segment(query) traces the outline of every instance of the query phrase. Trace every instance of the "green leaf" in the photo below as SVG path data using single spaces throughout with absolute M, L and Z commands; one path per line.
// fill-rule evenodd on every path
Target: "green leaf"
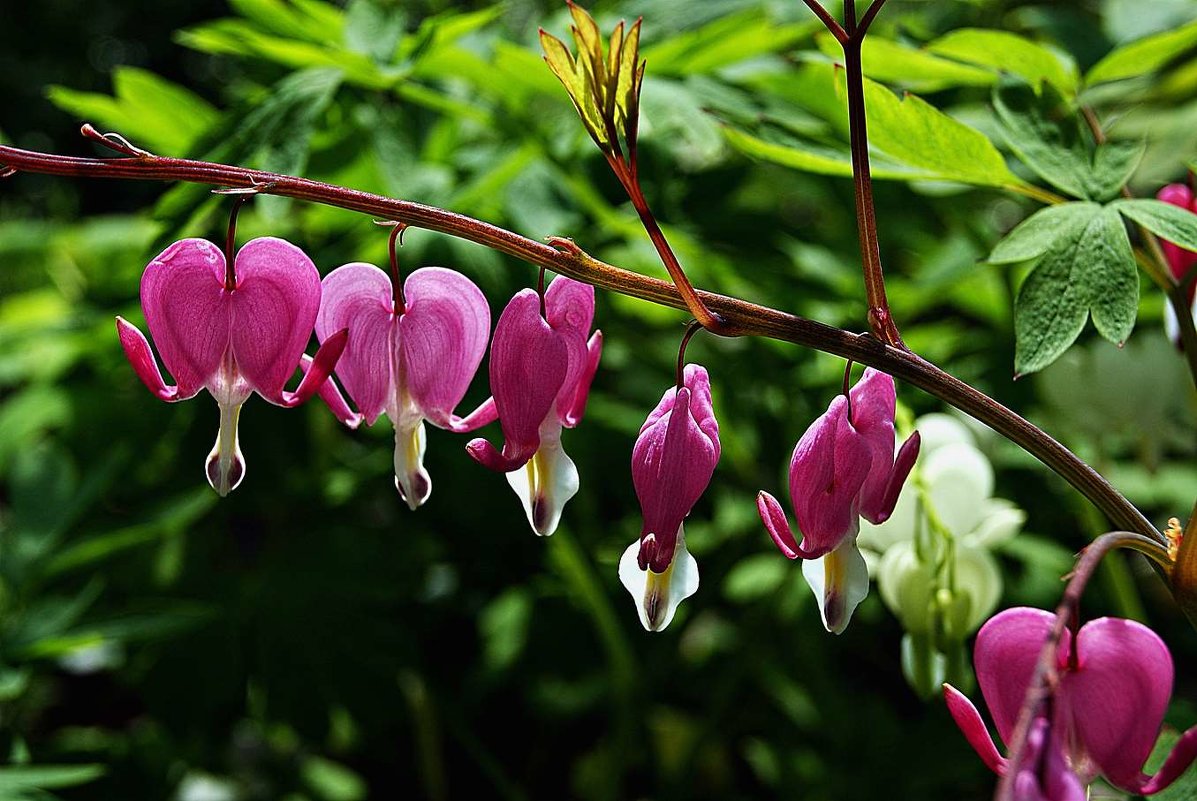
M 1102 207 L 1098 204 L 1086 202 L 1073 202 L 1049 206 L 1039 210 L 1019 224 L 996 245 L 988 258 L 988 262 L 998 264 L 1022 262 L 1038 258 L 1048 251 L 1058 239 L 1075 236 L 1078 230 L 1089 224 L 1095 215 L 1099 214 Z
M 1096 151 L 1091 175 L 1088 181 L 1090 193 L 1094 200 L 1107 201 L 1117 196 L 1128 182 L 1137 168 L 1146 150 L 1146 139 L 1130 141 L 1109 141 L 1099 146 Z
M 663 76 L 684 76 L 715 71 L 724 67 L 766 54 L 784 52 L 808 37 L 820 25 L 814 18 L 798 23 L 780 23 L 757 10 L 749 10 L 744 12 L 721 17 L 698 28 L 675 35 L 644 49 L 643 60 L 653 65 L 653 74 Z
M 1015 368 L 1018 375 L 1034 372 L 1053 362 L 1075 341 L 1090 314 L 1099 333 L 1107 339 L 1119 344 L 1125 341 L 1133 328 L 1138 305 L 1139 283 L 1130 243 L 1122 221 L 1114 210 L 1107 208 L 1094 215 L 1083 228 L 1079 227 L 1070 235 L 1056 239 L 1021 287 L 1016 303 L 1016 343 Z
M 1059 99 L 1049 92 L 1038 95 L 1029 85 L 1022 83 L 1006 83 L 994 89 L 993 100 L 1002 132 L 1011 148 L 1022 161 L 1048 183 L 1075 197 L 1089 199 L 1088 178 L 1091 172 L 1089 153 L 1075 114 L 1061 106 Z
M 851 157 L 846 147 L 837 149 L 810 143 L 789 142 L 785 143 L 771 142 L 730 126 L 724 126 L 723 132 L 726 139 L 731 146 L 748 156 L 807 172 L 844 177 L 852 177 Z M 874 159 L 872 165 L 872 177 L 876 179 L 903 180 L 937 180 L 943 177 L 933 172 L 897 166 L 887 159 L 880 163 Z
M 862 66 L 865 75 L 875 80 L 897 84 L 928 92 L 959 86 L 990 86 L 998 79 L 995 72 L 938 56 L 924 49 L 918 49 L 890 40 L 870 36 L 865 39 L 862 50 Z M 821 33 L 815 38 L 819 48 L 825 55 L 835 60 L 842 60 L 842 49 L 834 37 L 827 33 Z
M 300 771 L 303 781 L 315 794 L 317 798 L 326 801 L 358 801 L 367 797 L 368 792 L 366 784 L 359 775 L 343 765 L 321 757 L 311 756 L 303 761 Z
M 335 6 L 318 0 L 309 0 L 303 3 L 295 3 L 284 0 L 229 0 L 229 4 L 236 13 L 252 21 L 264 31 L 288 38 L 302 40 L 318 44 L 333 44 L 341 41 L 344 24 L 344 13 Z
M 867 123 L 872 145 L 902 164 L 937 174 L 940 179 L 982 186 L 1007 186 L 1019 184 L 1019 179 L 1010 172 L 1004 159 L 990 140 L 979 131 L 952 118 L 916 96 L 908 94 L 902 100 L 881 84 L 866 80 L 865 93 Z
M 1139 39 L 1116 48 L 1099 61 L 1085 76 L 1085 83 L 1090 86 L 1105 82 L 1147 75 L 1157 71 L 1182 54 L 1197 46 L 1197 20 L 1179 28 Z
M 0 767 L 0 798 L 8 798 L 27 790 L 50 789 L 69 787 L 87 783 L 103 775 L 106 769 L 100 764 L 81 764 L 79 765 L 28 765 Z
M 1069 56 L 1056 52 L 1028 39 L 1005 31 L 967 28 L 953 31 L 929 44 L 926 48 L 928 52 L 1022 77 L 1030 84 L 1037 87 L 1043 81 L 1050 83 L 1067 96 L 1077 91 L 1078 77 L 1076 64 Z
M 1134 222 L 1146 228 L 1161 238 L 1190 250 L 1197 250 L 1197 215 L 1188 210 L 1163 201 L 1152 199 L 1124 199 L 1111 202 L 1110 207 Z

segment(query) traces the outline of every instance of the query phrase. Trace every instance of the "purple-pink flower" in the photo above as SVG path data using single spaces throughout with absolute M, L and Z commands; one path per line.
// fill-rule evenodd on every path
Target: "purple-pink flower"
M 426 501 L 431 491 L 431 480 L 422 463 L 426 445 L 424 419 L 443 429 L 465 432 L 494 419 L 493 404 L 486 404 L 467 420 L 454 415 L 485 353 L 491 316 L 483 293 L 467 277 L 446 268 L 428 267 L 413 271 L 403 284 L 404 308 L 397 309 L 391 277 L 372 264 L 351 262 L 326 275 L 315 331 L 321 342 L 348 328 L 350 339 L 335 371 L 366 422 L 372 425 L 385 411 L 395 429 L 394 471 L 397 491 L 413 511 Z M 337 415 L 350 426 L 355 425 L 357 416 L 345 410 Z
M 790 493 L 802 541 L 797 541 L 781 504 L 768 491 L 758 493 L 758 511 L 766 528 L 780 550 L 790 559 L 802 558 L 803 575 L 817 598 L 826 630 L 840 633 L 845 629 L 857 604 L 867 595 L 869 579 L 864 560 L 856 545 L 860 516 L 878 525 L 888 519 L 917 457 L 920 439 L 916 431 L 895 454 L 895 430 L 896 392 L 893 378 L 869 367 L 847 396 L 837 395 L 826 412 L 812 423 L 795 446 L 789 472 Z
M 1197 756 L 1197 726 L 1184 733 L 1154 777 L 1141 771 L 1157 740 L 1172 690 L 1173 664 L 1166 646 L 1154 632 L 1136 621 L 1105 617 L 1086 622 L 1074 639 L 1066 629 L 1054 664 L 1057 677 L 1043 714 L 1028 733 L 1028 749 L 1015 786 L 1044 788 L 1038 797 L 1050 799 L 1084 799 L 1072 787 L 1087 785 L 1099 776 L 1128 793 L 1146 795 L 1165 789 Z M 1010 742 L 1042 648 L 1054 623 L 1054 614 L 1022 606 L 1004 611 L 991 618 L 978 632 L 973 660 L 981 690 L 1002 741 Z M 1002 776 L 1009 762 L 999 754 L 974 705 L 956 689 L 945 684 L 945 699 L 956 724 L 988 767 Z
M 1167 240 L 1160 240 L 1172 277 L 1181 282 L 1197 263 L 1197 253 L 1185 249 Z M 1189 186 L 1182 184 L 1170 184 L 1163 187 L 1157 194 L 1157 199 L 1197 213 L 1197 199 Z M 1165 329 L 1170 339 L 1179 347 L 1180 343 L 1179 324 L 1171 303 L 1165 303 Z M 1197 284 L 1189 284 L 1187 291 L 1187 297 L 1191 312 L 1197 320 Z
M 709 483 L 720 455 L 719 427 L 713 412 L 709 378 L 704 367 L 690 363 L 685 367 L 682 387 L 670 387 L 643 424 L 632 454 L 632 477 L 644 518 L 640 538 L 626 549 L 619 563 L 619 577 L 636 602 L 642 624 L 649 631 L 663 630 L 671 621 L 680 602 L 698 590 L 697 563 L 686 547 L 682 523 Z
M 466 449 L 475 460 L 492 470 L 503 472 L 524 506 L 531 527 L 540 536 L 552 535 L 558 525 L 564 504 L 576 493 L 579 485 L 577 470 L 560 443 L 562 427 L 573 428 L 580 422 L 601 354 L 602 335 L 599 330 L 590 335 L 595 303 L 593 286 L 558 275 L 544 293 L 542 316 L 541 296 L 529 288 L 514 295 L 496 323 L 489 366 L 493 402 L 505 440 L 501 451 L 482 437 L 469 442 Z
M 212 487 L 223 496 L 237 487 L 245 475 L 245 463 L 239 447 L 237 425 L 241 406 L 254 391 L 273 404 L 292 408 L 319 391 L 331 402 L 335 402 L 336 388 L 325 389 L 325 382 L 345 346 L 348 335 L 342 330 L 329 337 L 306 367 L 304 377 L 294 393 L 283 387 L 301 364 L 320 302 L 320 277 L 313 263 L 299 248 L 281 239 L 268 237 L 249 241 L 235 256 L 232 274 L 226 274 L 226 257 L 217 245 L 202 239 L 186 239 L 172 244 L 147 265 L 140 284 L 141 305 L 152 337 L 163 362 L 177 384 L 166 385 L 145 336 L 136 327 L 117 316 L 116 324 L 122 347 L 140 379 L 160 399 L 171 402 L 188 399 L 207 388 L 220 406 L 220 430 L 214 447 L 205 462 L 205 474 Z

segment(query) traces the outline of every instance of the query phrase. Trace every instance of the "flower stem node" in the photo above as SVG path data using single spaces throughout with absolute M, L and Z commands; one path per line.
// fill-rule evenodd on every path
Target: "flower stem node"
M 161 400 L 172 402 L 189 399 L 206 388 L 220 406 L 220 427 L 214 448 L 205 461 L 204 473 L 211 486 L 223 497 L 237 487 L 245 476 L 245 462 L 239 446 L 237 427 L 241 405 L 255 392 L 277 406 L 294 407 L 319 391 L 327 399 L 338 393 L 325 382 L 347 345 L 349 335 L 345 328 L 330 331 L 313 360 L 304 355 L 321 300 L 320 278 L 313 262 L 297 247 L 281 239 L 268 237 L 252 240 L 235 253 L 235 285 L 226 287 L 226 256 L 216 244 L 202 239 L 184 239 L 169 246 L 146 266 L 141 282 L 141 303 L 149 330 L 163 363 L 177 383 L 167 386 L 145 336 L 132 324 L 117 316 L 116 325 L 123 350 L 142 382 Z M 304 376 L 294 393 L 283 389 L 290 376 L 303 365 Z
M 632 478 L 643 513 L 641 536 L 626 549 L 619 563 L 619 578 L 635 601 L 645 630 L 662 631 L 673 618 L 679 603 L 697 591 L 699 580 L 697 564 L 685 545 L 683 522 L 708 485 L 721 453 L 718 424 L 713 411 L 709 377 L 704 367 L 691 363 L 684 367 L 681 386 L 671 386 L 643 424 L 632 454 Z

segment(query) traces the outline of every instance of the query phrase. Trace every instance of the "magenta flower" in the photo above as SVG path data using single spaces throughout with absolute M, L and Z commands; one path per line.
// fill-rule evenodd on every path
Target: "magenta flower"
M 1182 280 L 1197 263 L 1197 254 L 1166 240 L 1161 240 L 1161 244 L 1172 275 L 1178 281 Z M 1190 188 L 1183 184 L 1170 184 L 1163 187 L 1157 194 L 1157 199 L 1197 213 L 1197 199 Z M 1173 343 L 1180 347 L 1179 324 L 1171 304 L 1165 303 L 1165 329 Z M 1192 314 L 1197 318 L 1197 283 L 1189 285 L 1186 293 Z
M 780 503 L 766 491 L 758 493 L 758 511 L 766 528 L 780 550 L 790 559 L 801 558 L 803 575 L 818 600 L 824 627 L 839 634 L 846 628 L 854 610 L 868 593 L 868 571 L 856 543 L 860 516 L 878 525 L 888 519 L 917 457 L 920 440 L 916 431 L 895 454 L 894 416 L 896 408 L 896 392 L 893 378 L 869 367 L 847 396 L 837 396 L 823 415 L 814 421 L 797 443 L 790 464 L 790 492 L 802 541 L 798 543 Z
M 1052 799 L 1084 799 L 1071 788 L 1073 782 L 1086 786 L 1099 775 L 1118 788 L 1133 794 L 1148 795 L 1166 788 L 1197 758 L 1197 726 L 1184 733 L 1155 777 L 1142 774 L 1142 766 L 1156 743 L 1172 689 L 1173 665 L 1165 644 L 1153 631 L 1135 621 L 1105 617 L 1087 622 L 1073 639 L 1066 630 L 1056 660 L 1057 679 L 1044 716 L 1035 721 L 1022 769 L 1035 775 L 1015 777 L 1018 784 L 1065 788 L 1037 796 Z M 1022 607 L 1006 610 L 992 617 L 977 634 L 974 656 L 978 682 L 1001 738 L 1009 743 L 1042 649 L 1055 617 L 1043 610 Z M 1000 756 L 975 707 L 962 693 L 945 684 L 945 701 L 961 732 L 989 768 L 1002 776 L 1009 761 Z M 1071 780 L 1054 761 L 1055 753 L 1061 753 Z
M 709 483 L 720 455 L 719 427 L 713 412 L 709 378 L 705 368 L 691 364 L 685 366 L 683 386 L 669 388 L 643 425 L 632 453 L 632 478 L 645 519 L 639 539 L 626 549 L 619 563 L 619 577 L 636 602 L 642 624 L 649 631 L 663 630 L 670 623 L 680 602 L 697 591 L 699 579 L 696 561 L 686 548 L 682 523 Z
M 409 275 L 403 285 L 404 306 L 398 311 L 391 277 L 378 268 L 366 263 L 348 263 L 325 276 L 320 307 L 314 332 L 321 341 L 346 328 L 351 338 L 335 371 L 366 422 L 371 425 L 385 412 L 395 429 L 394 471 L 397 491 L 413 511 L 431 495 L 431 481 L 422 463 L 426 445 L 424 419 L 443 429 L 465 432 L 494 419 L 493 404 L 486 404 L 468 420 L 456 416 L 452 411 L 463 398 L 485 352 L 489 334 L 490 312 L 482 292 L 466 277 L 454 271 L 437 267 L 420 268 Z M 354 416 L 339 415 L 346 424 L 354 425 Z
M 561 429 L 575 427 L 581 420 L 601 353 L 602 335 L 598 330 L 587 340 L 594 314 L 594 287 L 559 275 L 552 281 L 544 295 L 544 317 L 539 295 L 531 289 L 522 290 L 511 299 L 497 322 L 492 343 L 489 371 L 493 402 L 505 440 L 501 452 L 482 437 L 469 442 L 466 449 L 475 460 L 492 470 L 506 473 L 508 482 L 521 500 L 533 530 L 540 536 L 552 535 L 558 525 L 564 504 L 576 493 L 579 485 L 577 470 L 560 443 Z
M 215 445 L 205 462 L 205 473 L 211 486 L 224 497 L 244 479 L 245 465 L 239 446 L 237 426 L 240 408 L 253 391 L 277 406 L 295 407 L 319 390 L 331 403 L 336 403 L 336 389 L 324 384 L 347 342 L 347 332 L 339 331 L 321 346 L 314 360 L 306 363 L 305 375 L 295 392 L 286 391 L 283 386 L 300 365 L 320 303 L 320 278 L 314 264 L 299 248 L 281 239 L 265 237 L 249 241 L 236 255 L 232 271 L 226 272 L 226 259 L 219 246 L 202 239 L 187 239 L 172 244 L 148 265 L 142 276 L 140 291 L 142 307 L 151 335 L 165 366 L 178 384 L 166 385 L 146 338 L 136 327 L 117 316 L 116 324 L 122 347 L 140 379 L 158 398 L 170 402 L 185 400 L 207 388 L 220 406 L 220 429 Z

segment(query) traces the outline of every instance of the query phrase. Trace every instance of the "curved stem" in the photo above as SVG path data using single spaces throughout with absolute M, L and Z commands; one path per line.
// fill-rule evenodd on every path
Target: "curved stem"
M 1025 756 L 1027 735 L 1031 722 L 1050 699 L 1055 680 L 1058 647 L 1065 630 L 1070 629 L 1075 632 L 1079 622 L 1079 602 L 1085 587 L 1104 556 L 1115 548 L 1125 547 L 1143 552 L 1156 559 L 1160 559 L 1159 544 L 1132 532 L 1116 531 L 1101 535 L 1085 548 L 1075 565 L 1055 614 L 1055 620 L 1040 652 L 1009 746 L 1008 762 L 997 786 L 995 801 L 1014 801 L 1014 779 L 1018 774 Z
M 702 328 L 701 324 L 697 320 L 693 320 L 687 327 L 679 347 L 676 370 L 676 388 L 680 390 L 684 383 L 684 371 L 685 357 L 688 344 L 690 340 L 696 332 Z
M 442 209 L 306 179 L 202 161 L 161 158 L 76 158 L 0 146 L 0 164 L 25 172 L 82 177 L 177 181 L 241 187 L 270 184 L 259 191 L 352 210 L 465 239 L 595 286 L 665 306 L 689 311 L 689 306 L 672 283 L 625 270 L 597 260 L 572 243 L 556 238 L 548 245 L 482 221 Z M 919 388 L 976 418 L 1028 451 L 1072 485 L 1104 513 L 1114 525 L 1163 542 L 1165 537 L 1124 497 L 1097 472 L 1040 429 L 991 398 L 907 350 L 886 345 L 870 335 L 859 335 L 736 298 L 695 290 L 705 305 L 721 316 L 729 333 L 766 337 L 810 347 L 880 369 Z

